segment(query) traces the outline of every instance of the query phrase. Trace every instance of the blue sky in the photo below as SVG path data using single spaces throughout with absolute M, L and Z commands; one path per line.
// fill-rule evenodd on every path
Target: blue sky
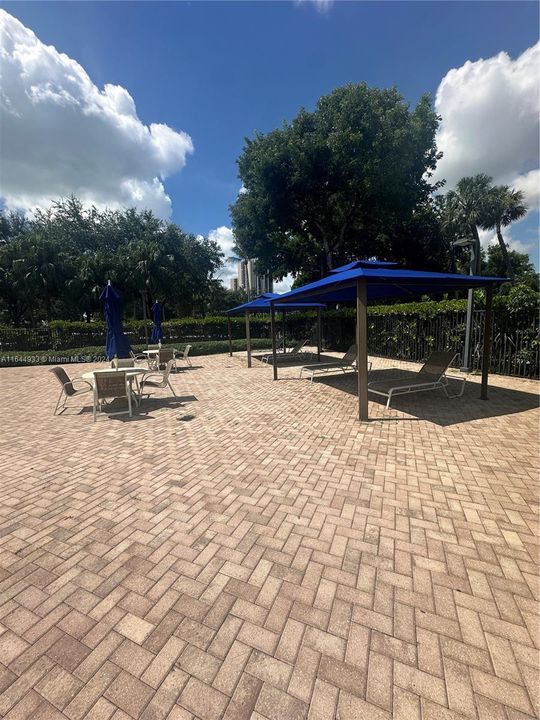
M 165 189 L 172 202 L 172 219 L 188 231 L 205 234 L 221 226 L 231 226 L 228 210 L 240 187 L 235 162 L 242 149 L 245 136 L 252 136 L 255 130 L 267 131 L 292 118 L 302 105 L 312 109 L 318 97 L 345 83 L 362 81 L 381 87 L 395 85 L 412 104 L 426 91 L 434 94 L 448 70 L 506 51 L 513 60 L 538 41 L 539 8 L 535 2 L 336 2 L 325 8 L 309 1 L 301 3 L 277 2 L 115 2 L 32 2 L 2 3 L 2 7 L 35 33 L 40 41 L 79 62 L 98 89 L 109 83 L 125 88 L 134 100 L 138 117 L 144 124 L 161 123 L 190 135 L 195 151 L 186 155 L 184 168 L 164 180 Z M 511 230 L 519 245 L 534 245 L 538 214 L 533 214 Z M 534 156 L 521 171 L 538 167 Z

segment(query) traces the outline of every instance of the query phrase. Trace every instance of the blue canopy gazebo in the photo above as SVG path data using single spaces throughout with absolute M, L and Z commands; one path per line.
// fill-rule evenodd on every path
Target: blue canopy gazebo
M 230 316 L 236 314 L 245 314 L 246 332 L 247 354 L 248 368 L 252 366 L 251 340 L 250 325 L 250 315 L 254 313 L 271 313 L 271 301 L 283 297 L 276 293 L 264 293 L 253 300 L 242 304 L 226 311 L 228 318 L 228 329 L 229 355 L 232 356 L 232 342 L 231 325 Z M 286 307 L 280 308 L 283 316 L 283 327 L 284 349 L 285 350 L 285 315 L 286 311 L 317 309 L 317 358 L 320 359 L 321 347 L 321 309 L 326 307 L 324 303 L 316 302 L 289 302 Z M 274 354 L 274 364 L 276 364 L 275 353 Z
M 441 293 L 472 288 L 484 288 L 486 292 L 486 302 L 483 341 L 481 399 L 487 399 L 489 363 L 491 348 L 493 287 L 507 280 L 503 278 L 408 270 L 383 261 L 358 260 L 334 270 L 327 276 L 318 281 L 303 286 L 270 300 L 274 381 L 278 379 L 275 357 L 276 350 L 275 331 L 275 312 L 290 304 L 300 303 L 343 302 L 356 302 L 356 342 L 358 350 L 357 369 L 359 414 L 359 420 L 368 420 L 368 362 L 367 339 L 367 301 L 433 292 Z

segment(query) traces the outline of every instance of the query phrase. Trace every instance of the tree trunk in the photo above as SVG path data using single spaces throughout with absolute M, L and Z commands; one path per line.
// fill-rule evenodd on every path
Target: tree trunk
M 323 237 L 323 244 L 325 256 L 326 268 L 327 272 L 332 269 L 333 265 L 332 256 L 332 251 L 325 237 Z
M 475 260 L 474 275 L 480 275 L 481 267 L 481 248 L 479 235 L 477 227 L 474 223 L 471 227 L 472 234 L 475 241 Z
M 507 277 L 513 279 L 513 272 L 509 257 L 508 250 L 506 243 L 503 238 L 501 228 L 501 224 L 498 222 L 496 225 L 496 231 L 498 240 L 503 258 L 505 264 L 506 272 Z

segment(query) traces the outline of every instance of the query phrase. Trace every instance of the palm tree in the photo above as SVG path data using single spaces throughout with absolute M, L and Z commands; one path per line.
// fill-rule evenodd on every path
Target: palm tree
M 475 242 L 475 266 L 474 271 L 477 275 L 480 270 L 480 242 L 478 227 L 485 227 L 489 223 L 491 202 L 492 178 L 484 173 L 462 178 L 458 183 L 455 189 L 447 194 L 447 208 L 454 225 L 459 228 L 461 233 L 471 234 Z
M 62 255 L 58 247 L 51 242 L 38 237 L 30 242 L 27 255 L 24 262 L 25 268 L 25 280 L 35 293 L 42 298 L 47 322 L 51 320 L 51 300 L 61 278 Z
M 527 213 L 527 206 L 524 202 L 524 196 L 522 191 L 512 189 L 507 185 L 492 187 L 489 193 L 487 209 L 487 216 L 481 224 L 484 229 L 490 229 L 495 228 L 502 255 L 504 260 L 507 276 L 513 278 L 513 270 L 509 255 L 507 246 L 502 234 L 502 227 L 506 227 L 512 223 L 522 218 Z

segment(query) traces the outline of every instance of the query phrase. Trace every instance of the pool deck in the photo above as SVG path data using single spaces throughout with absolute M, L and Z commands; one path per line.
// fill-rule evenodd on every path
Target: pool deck
M 194 367 L 171 377 L 178 398 L 161 389 L 130 420 L 125 416 L 92 418 L 90 394 L 74 400 L 61 416 L 52 417 L 59 387 L 46 367 L 0 368 L 0 716 L 8 719 L 169 720 L 522 720 L 539 717 L 538 684 L 539 661 L 538 546 L 539 411 L 537 382 L 492 376 L 489 401 L 479 400 L 479 380 L 471 379 L 462 399 L 449 400 L 439 391 L 397 398 L 389 411 L 382 402 L 369 402 L 371 422 L 358 423 L 354 376 L 334 376 L 313 382 L 297 380 L 298 368 L 280 369 L 282 379 L 273 383 L 271 368 L 258 362 L 248 371 L 243 356 L 194 357 Z M 73 377 L 93 368 L 89 365 L 64 366 Z M 379 372 L 397 363 L 374 359 Z

